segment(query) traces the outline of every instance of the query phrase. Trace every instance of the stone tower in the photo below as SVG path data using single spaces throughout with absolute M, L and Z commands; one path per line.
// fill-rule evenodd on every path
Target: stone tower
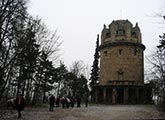
M 136 84 L 144 84 L 144 80 L 143 55 L 143 51 L 145 50 L 145 46 L 142 43 L 141 37 L 141 33 L 137 23 L 136 23 L 135 27 L 127 20 L 116 20 L 118 21 L 113 21 L 109 26 L 107 29 L 105 25 L 102 31 L 101 39 L 100 54 L 101 55 L 100 60 L 100 85 L 105 85 L 111 82 L 116 81 L 128 81 L 133 82 Z
M 137 104 L 150 103 L 152 100 L 152 89 L 150 85 L 148 84 L 144 84 L 144 64 L 143 53 L 145 49 L 145 47 L 142 43 L 142 39 L 140 29 L 137 23 L 133 27 L 132 23 L 127 20 L 115 20 L 117 21 L 113 21 L 107 28 L 105 24 L 101 35 L 101 45 L 99 46 L 100 54 L 100 81 L 99 85 L 97 85 L 93 86 L 93 101 L 97 103 L 121 104 Z

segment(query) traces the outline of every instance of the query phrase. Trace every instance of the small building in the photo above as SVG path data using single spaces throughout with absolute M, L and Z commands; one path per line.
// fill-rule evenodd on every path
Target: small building
M 117 21 L 113 21 L 107 28 L 105 24 L 101 34 L 101 45 L 99 46 L 100 54 L 100 81 L 99 85 L 97 85 L 93 86 L 93 101 L 96 103 L 119 104 L 140 104 L 151 103 L 152 101 L 152 89 L 150 85 L 148 84 L 144 84 L 144 57 L 143 53 L 145 49 L 145 47 L 142 43 L 141 33 L 137 22 L 135 26 L 131 25 L 133 24 L 127 20 L 115 20 Z

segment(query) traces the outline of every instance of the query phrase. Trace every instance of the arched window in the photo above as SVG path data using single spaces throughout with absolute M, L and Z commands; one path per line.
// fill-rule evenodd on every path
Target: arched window
M 122 35 L 125 35 L 125 29 L 124 31 L 123 27 L 118 27 L 117 32 L 116 30 L 116 35 L 120 35 L 118 36 Z
M 120 69 L 121 70 L 117 71 L 117 74 L 118 80 L 124 80 L 124 72 Z

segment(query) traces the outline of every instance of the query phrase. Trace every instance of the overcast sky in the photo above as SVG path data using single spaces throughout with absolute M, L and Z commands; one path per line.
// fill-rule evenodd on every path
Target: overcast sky
M 158 36 L 164 32 L 165 30 L 159 22 L 164 22 L 160 17 L 155 17 L 155 14 L 164 12 L 165 8 L 165 0 L 31 0 L 29 4 L 29 8 L 28 10 L 31 15 L 40 17 L 48 27 L 49 29 L 53 31 L 57 29 L 60 40 L 64 42 L 61 47 L 61 53 L 63 53 L 61 57 L 65 64 L 69 66 L 75 61 L 82 60 L 85 64 L 92 65 L 94 52 L 95 52 L 96 39 L 98 33 L 100 36 L 104 24 L 108 26 L 113 20 L 124 19 L 128 19 L 134 26 L 137 21 L 141 30 L 142 36 L 142 41 L 146 48 L 145 52 L 145 56 L 149 54 L 155 45 L 156 46 L 158 43 Z

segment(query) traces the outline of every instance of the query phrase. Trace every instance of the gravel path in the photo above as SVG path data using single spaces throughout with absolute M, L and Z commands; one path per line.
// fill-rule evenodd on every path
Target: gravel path
M 26 109 L 22 112 L 22 116 L 21 120 L 117 120 L 125 120 L 140 119 L 138 120 L 145 119 L 165 119 L 165 113 L 157 111 L 154 105 L 91 105 L 88 107 L 87 108 L 82 105 L 81 108 L 68 108 L 70 109 L 55 108 L 53 112 L 49 112 L 48 110 L 48 106 L 46 105 L 42 107 L 32 107 L 24 108 Z M 0 120 L 17 120 L 17 112 L 14 110 L 0 110 Z

